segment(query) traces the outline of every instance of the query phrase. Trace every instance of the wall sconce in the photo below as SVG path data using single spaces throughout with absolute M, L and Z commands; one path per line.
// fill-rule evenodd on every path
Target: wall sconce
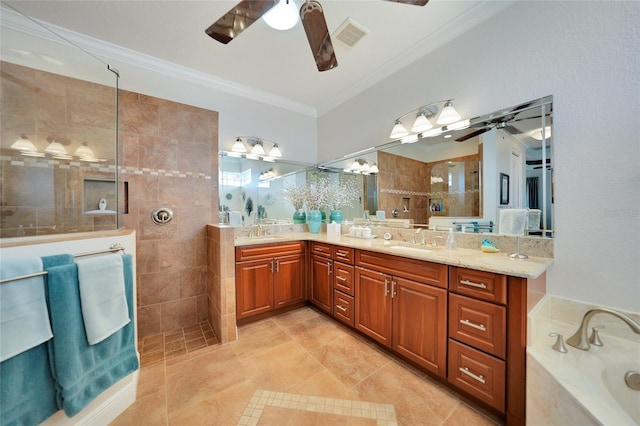
M 390 139 L 401 139 L 401 143 L 412 143 L 417 141 L 418 133 L 433 131 L 433 125 L 430 120 L 440 111 L 435 123 L 441 125 L 447 125 L 458 122 L 461 117 L 453 106 L 453 99 L 449 99 L 436 102 L 425 105 L 417 109 L 408 112 L 396 119 L 392 130 L 390 134 Z M 411 127 L 411 134 L 401 121 L 408 116 L 414 116 L 415 118 Z M 443 104 L 442 110 L 437 106 Z M 404 138 L 412 138 L 405 141 Z
M 265 139 L 253 137 L 236 137 L 235 141 L 231 149 L 231 153 L 235 153 L 235 156 L 240 156 L 253 159 L 261 159 L 265 161 L 274 161 L 275 158 L 281 158 L 282 156 L 278 143 L 270 141 Z M 267 156 L 265 149 L 265 143 L 272 145 Z M 248 145 L 251 149 L 247 149 Z
M 343 169 L 344 172 L 351 173 L 363 174 L 364 175 L 375 174 L 379 172 L 378 166 L 374 163 L 370 166 L 366 160 L 362 159 L 355 159 L 351 166 L 349 168 Z
M 11 145 L 11 149 L 18 151 L 24 156 L 35 157 L 43 157 L 46 155 L 43 153 L 38 151 L 34 144 L 30 141 L 26 135 L 22 135 Z

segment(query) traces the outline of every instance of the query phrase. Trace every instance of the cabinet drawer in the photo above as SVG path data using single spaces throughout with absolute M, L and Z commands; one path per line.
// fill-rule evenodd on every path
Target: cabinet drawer
M 505 412 L 505 362 L 491 356 L 450 339 L 449 343 L 448 370 L 448 379 L 449 383 L 475 397 L 501 412 Z
M 319 242 L 312 241 L 314 242 L 311 242 L 311 253 L 317 255 L 318 255 L 329 258 L 332 256 L 332 246 L 333 245 Z
M 443 288 L 447 288 L 447 265 L 435 263 L 380 253 L 361 250 L 356 250 L 355 258 L 357 266 L 375 270 L 388 274 L 404 278 L 426 284 L 437 286 Z
M 506 355 L 506 307 L 469 298 L 451 293 L 449 297 L 449 337 L 465 343 L 504 359 Z
M 235 253 L 236 257 L 236 261 L 245 261 L 277 256 L 291 255 L 304 253 L 304 242 L 300 241 L 294 241 L 290 242 L 286 242 L 269 244 L 264 244 L 249 246 L 242 246 L 236 247 Z
M 354 326 L 354 298 L 341 292 L 337 290 L 334 290 L 334 295 L 333 316 L 337 319 L 347 324 L 352 327 Z
M 507 279 L 506 275 L 463 268 L 450 266 L 450 278 L 449 289 L 454 292 L 497 303 L 506 304 L 507 296 Z
M 354 296 L 354 279 L 355 271 L 354 266 L 348 265 L 343 264 L 339 262 L 334 262 L 333 268 L 334 272 L 334 278 L 333 285 L 334 289 L 339 290 L 349 295 Z
M 354 264 L 354 249 L 346 247 L 338 246 L 334 246 L 334 260 L 344 263 L 352 265 Z

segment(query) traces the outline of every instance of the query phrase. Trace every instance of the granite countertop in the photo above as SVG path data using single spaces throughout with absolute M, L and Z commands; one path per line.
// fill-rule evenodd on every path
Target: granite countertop
M 365 239 L 342 234 L 342 235 L 329 236 L 324 233 L 314 234 L 306 232 L 291 233 L 270 235 L 265 237 L 237 237 L 234 241 L 234 246 L 240 246 L 303 240 L 322 242 L 360 249 L 367 250 L 421 260 L 491 272 L 499 273 L 517 277 L 535 279 L 544 273 L 553 263 L 553 258 L 533 257 L 522 260 L 510 258 L 507 253 L 485 253 L 478 249 L 459 248 L 449 250 L 441 246 L 436 247 L 409 243 L 395 240 L 387 241 L 381 238 Z

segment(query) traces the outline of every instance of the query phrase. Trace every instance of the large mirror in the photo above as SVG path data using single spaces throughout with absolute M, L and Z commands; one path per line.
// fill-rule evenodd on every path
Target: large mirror
M 539 226 L 531 226 L 530 235 L 553 236 L 552 135 L 552 95 L 470 119 L 468 127 L 450 131 L 445 127 L 440 135 L 429 137 L 419 137 L 410 142 L 395 141 L 321 164 L 321 168 L 351 174 L 355 163 L 376 165 L 377 173 L 372 180 L 370 172 L 364 176 L 368 186 L 362 193 L 371 193 L 375 186 L 376 197 L 367 197 L 371 203 L 363 207 L 372 215 L 383 210 L 387 218 L 397 218 L 412 224 L 425 224 L 434 229 L 456 225 L 456 229 L 478 232 L 495 232 L 500 210 L 507 208 L 527 208 L 540 214 L 530 216 L 539 221 Z

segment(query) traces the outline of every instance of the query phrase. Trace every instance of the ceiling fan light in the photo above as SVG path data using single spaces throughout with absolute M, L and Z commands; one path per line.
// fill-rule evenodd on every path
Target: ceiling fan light
M 423 111 L 420 111 L 417 116 L 412 127 L 412 132 L 419 133 L 430 129 L 433 127 L 431 123 L 426 117 Z
M 390 135 L 390 139 L 396 139 L 401 138 L 408 135 L 408 131 L 406 129 L 400 121 L 401 120 L 396 120 L 393 128 Z
M 246 153 L 247 151 L 246 147 L 242 141 L 241 138 L 237 137 L 231 149 L 232 152 Z
M 251 153 L 257 155 L 265 155 L 265 153 L 262 141 L 258 141 L 260 140 L 256 141 L 251 150 Z
M 31 141 L 25 135 L 21 135 L 19 139 L 18 139 L 11 145 L 11 149 L 12 149 L 23 152 L 37 152 L 37 149 Z
M 279 148 L 278 144 L 274 144 L 274 145 L 270 151 L 269 154 L 270 157 L 279 158 L 283 157 L 282 156 L 282 154 Z
M 437 120 L 437 123 L 443 125 L 454 123 L 460 120 L 460 116 L 453 106 L 452 101 L 447 101 Z
M 66 157 L 68 154 L 66 150 L 60 143 L 55 141 L 56 140 L 51 140 L 50 144 L 49 144 L 45 150 L 46 153 L 56 156 L 61 156 Z
M 293 0 L 281 0 L 278 4 L 272 8 L 265 14 L 263 16 L 264 21 L 272 28 L 279 30 L 287 30 L 295 26 L 298 21 L 298 10 Z
M 541 141 L 543 138 L 542 132 L 542 128 L 534 130 L 530 134 L 530 136 L 534 139 Z M 546 139 L 550 139 L 551 137 L 551 127 L 547 125 L 544 129 L 544 138 Z

